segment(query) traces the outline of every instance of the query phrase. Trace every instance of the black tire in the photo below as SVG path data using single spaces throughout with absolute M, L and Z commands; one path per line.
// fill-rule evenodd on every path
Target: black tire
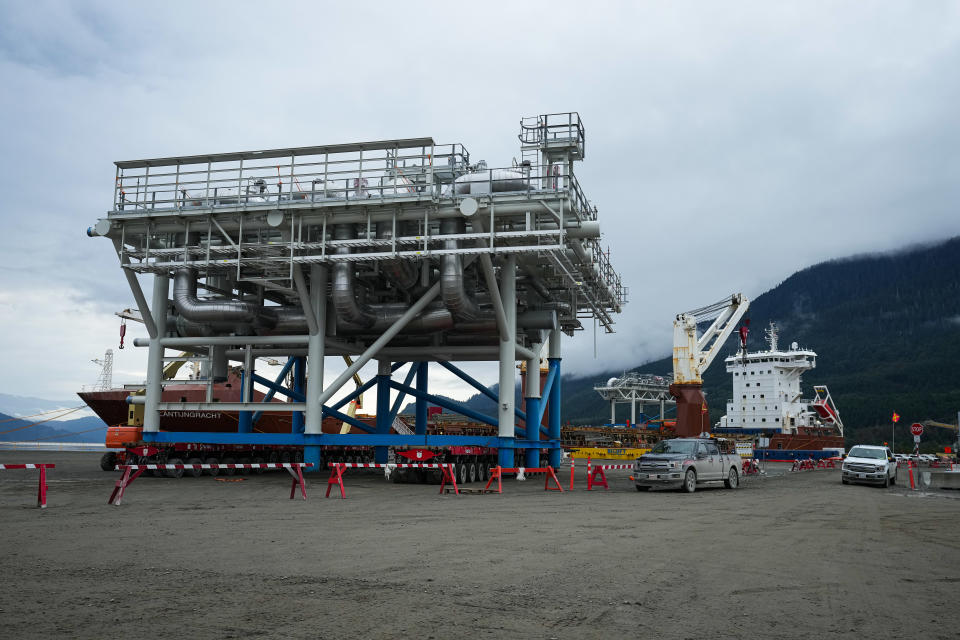
M 897 477 L 897 471 L 895 471 L 894 474 L 890 480 L 890 484 L 892 485 L 896 485 Z
M 221 469 L 220 472 L 223 475 L 228 477 L 232 476 L 236 473 L 236 469 Z M 236 464 L 236 459 L 232 457 L 224 457 L 221 464 Z
M 203 469 L 189 469 L 184 472 L 191 477 L 200 477 L 203 473 Z M 203 464 L 203 461 L 198 458 L 194 457 L 188 459 L 186 463 L 187 465 Z
M 440 485 L 443 480 L 443 473 L 442 469 L 428 469 L 423 471 L 427 479 L 426 482 L 433 485 Z
M 696 481 L 697 475 L 694 469 L 687 469 L 681 487 L 682 492 L 693 493 L 696 489 Z
M 489 470 L 488 466 L 486 462 L 480 461 L 477 466 L 478 468 L 478 481 L 484 482 L 488 479 L 489 475 Z
M 890 479 L 889 475 L 885 475 L 882 485 L 883 488 L 888 488 L 890 485 Z
M 214 457 L 209 457 L 204 460 L 204 464 L 214 465 L 219 464 L 219 460 Z M 220 473 L 219 469 L 214 468 L 212 469 L 207 469 L 203 472 L 210 476 L 216 476 Z
M 849 482 L 846 478 L 842 478 L 841 481 L 843 485 L 848 485 L 849 483 Z
M 636 485 L 636 490 L 639 492 L 646 492 L 650 490 L 651 488 L 650 486 Z
M 467 482 L 472 483 L 477 481 L 477 465 L 474 461 L 468 464 L 467 475 Z
M 100 468 L 104 471 L 113 471 L 117 463 L 117 456 L 115 452 L 107 452 L 101 457 L 100 462 Z
M 261 456 L 256 456 L 251 460 L 255 464 L 261 464 L 266 463 L 266 460 Z M 252 472 L 256 474 L 260 474 L 264 473 L 267 469 L 259 468 L 257 469 L 253 469 Z
M 251 471 L 249 468 L 237 470 L 237 474 L 246 476 L 250 475 Z M 238 460 L 242 464 L 248 464 L 252 463 L 252 459 L 248 457 L 243 457 Z
M 726 488 L 731 489 L 737 489 L 739 485 L 739 474 L 735 468 L 731 467 L 727 478 L 724 482 Z
M 184 469 L 168 469 L 164 471 L 164 476 L 170 478 L 178 479 L 182 477 L 184 473 Z M 166 464 L 175 465 L 180 465 L 184 464 L 182 460 L 178 458 L 171 458 L 167 460 Z

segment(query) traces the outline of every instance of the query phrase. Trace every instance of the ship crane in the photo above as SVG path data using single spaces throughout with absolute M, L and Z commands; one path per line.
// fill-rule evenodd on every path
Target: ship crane
M 674 324 L 673 363 L 674 380 L 669 389 L 670 393 L 677 401 L 677 416 L 676 431 L 679 436 L 695 436 L 708 431 L 710 426 L 707 403 L 702 391 L 702 374 L 711 364 L 721 348 L 749 307 L 749 299 L 741 293 L 735 293 L 719 302 L 677 315 Z M 698 325 L 711 320 L 711 325 L 699 337 L 697 330 Z

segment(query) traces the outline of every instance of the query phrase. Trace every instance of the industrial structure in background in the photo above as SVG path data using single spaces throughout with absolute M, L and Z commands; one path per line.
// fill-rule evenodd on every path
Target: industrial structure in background
M 585 131 L 576 112 L 525 117 L 520 124 L 520 156 L 503 168 L 472 160 L 465 147 L 422 138 L 117 162 L 113 206 L 87 233 L 111 240 L 150 338 L 133 342 L 149 349 L 146 391 L 127 400 L 143 406 L 143 425 L 135 440 L 152 459 L 166 459 L 185 444 L 194 452 L 231 446 L 238 457 L 252 457 L 274 446 L 318 465 L 327 447 L 367 447 L 377 462 L 386 462 L 391 448 L 473 448 L 491 453 L 503 467 L 512 467 L 519 453 L 529 467 L 539 466 L 541 450 L 547 450 L 550 466 L 559 466 L 562 335 L 573 336 L 588 319 L 610 333 L 627 294 L 601 245 L 597 210 L 586 198 L 573 168 L 585 156 Z M 483 415 L 430 393 L 430 369 L 438 365 L 491 394 L 452 361 L 499 361 L 498 415 Z M 428 430 L 428 403 L 493 427 L 496 434 L 441 434 Z M 180 394 L 163 374 L 170 348 L 201 364 L 201 379 L 189 381 L 201 396 Z M 376 386 L 375 419 L 364 421 L 341 411 L 354 397 Z M 334 395 L 371 359 L 378 363 L 377 377 L 334 402 Z M 202 415 L 217 411 L 238 413 L 233 431 L 204 431 Z M 331 384 L 324 385 L 324 356 L 345 354 L 356 358 Z M 417 399 L 413 434 L 395 428 L 397 411 L 406 395 Z M 270 380 L 257 374 L 254 364 L 262 357 L 287 358 L 280 376 Z M 526 362 L 523 407 L 513 406 L 517 360 Z M 239 366 L 238 387 L 230 397 L 216 397 L 215 385 L 227 382 L 234 362 Z M 161 416 L 178 416 L 182 431 L 160 430 Z M 142 291 L 136 275 L 153 275 L 151 301 Z M 267 413 L 289 416 L 289 422 L 259 420 Z M 540 381 L 540 355 L 548 358 L 546 381 Z M 254 392 L 254 382 L 269 392 Z
M 670 394 L 676 399 L 677 409 L 675 430 L 677 435 L 683 437 L 698 436 L 711 430 L 707 403 L 702 391 L 702 374 L 710 365 L 736 325 L 749 308 L 749 298 L 738 292 L 716 303 L 677 315 L 674 324 L 673 361 L 673 381 L 669 388 Z M 698 325 L 712 320 L 711 325 L 699 336 Z M 745 334 L 741 337 L 745 343 Z
M 662 426 L 667 404 L 675 404 L 675 400 L 670 395 L 669 388 L 672 383 L 672 376 L 663 376 L 634 372 L 625 372 L 622 376 L 611 378 L 604 384 L 595 385 L 594 389 L 602 398 L 610 403 L 610 426 L 619 426 L 616 419 L 616 404 L 630 404 L 630 420 L 623 426 L 636 427 L 646 425 L 654 421 Z M 659 405 L 659 416 L 652 420 L 647 417 L 644 409 L 647 404 Z M 637 404 L 640 405 L 640 422 L 638 423 Z

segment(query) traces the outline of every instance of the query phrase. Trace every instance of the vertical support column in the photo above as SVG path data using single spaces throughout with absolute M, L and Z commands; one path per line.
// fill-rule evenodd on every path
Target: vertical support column
M 387 360 L 378 360 L 377 389 L 376 430 L 377 435 L 386 435 L 390 433 L 391 424 L 390 417 L 390 400 L 391 362 Z M 375 446 L 375 463 L 383 464 L 388 461 L 388 446 Z
M 631 419 L 630 424 L 633 428 L 636 424 L 636 404 L 637 402 L 636 391 L 631 391 Z
M 306 404 L 304 434 L 309 435 L 322 434 L 322 407 L 318 400 L 323 388 L 326 324 L 327 319 L 326 306 L 326 294 L 328 274 L 326 265 L 311 265 L 309 303 L 317 323 L 317 332 L 309 334 L 307 359 L 308 373 L 306 384 Z M 304 450 L 304 461 L 315 465 L 306 469 L 313 471 L 321 471 L 321 448 L 317 445 L 305 445 Z
M 507 319 L 508 336 L 502 338 L 499 344 L 499 387 L 498 410 L 498 434 L 501 439 L 510 438 L 509 446 L 500 446 L 498 452 L 499 466 L 504 467 L 514 467 L 514 458 L 513 439 L 515 435 L 515 373 L 516 351 L 516 256 L 511 254 L 507 257 L 501 270 L 500 294 Z
M 610 404 L 610 422 L 611 426 L 615 424 L 616 420 L 616 403 L 615 399 L 611 399 Z
M 244 362 L 241 381 L 241 402 L 247 403 L 252 402 L 253 396 L 254 359 L 252 353 L 252 346 L 248 344 L 245 348 Z M 240 411 L 239 416 L 238 433 L 251 433 L 253 424 L 252 418 L 254 414 L 250 411 Z
M 561 437 L 561 404 L 562 392 L 561 385 L 562 381 L 561 374 L 561 329 L 551 330 L 549 341 L 548 363 L 551 370 L 555 370 L 553 384 L 550 391 L 549 406 L 550 406 L 548 430 L 550 439 L 559 441 Z M 549 465 L 555 469 L 559 468 L 562 460 L 562 450 L 559 446 L 550 448 L 549 455 Z
M 660 403 L 660 414 L 661 426 L 662 426 L 664 418 L 665 406 L 665 399 L 661 396 Z
M 157 337 L 151 338 L 149 344 L 143 430 L 146 434 L 159 432 L 160 417 L 158 407 L 162 395 L 163 359 L 166 350 L 160 345 L 160 339 L 166 335 L 166 322 L 169 286 L 169 278 L 166 274 L 154 276 L 151 314 L 157 329 Z
M 428 403 L 426 399 L 418 397 L 416 400 L 416 405 L 415 414 L 416 418 L 415 423 L 415 435 L 426 435 L 428 418 L 427 405 Z M 416 363 L 419 367 L 416 376 L 416 389 L 423 393 L 428 393 L 428 361 Z
M 540 344 L 533 344 L 531 349 L 539 355 L 526 361 L 526 371 L 524 409 L 527 419 L 525 423 L 527 440 L 540 440 L 540 423 L 534 424 L 529 421 L 539 414 L 541 399 L 540 363 L 539 358 Z M 535 468 L 540 466 L 540 449 L 527 449 L 526 466 Z
M 305 358 L 301 357 L 296 357 L 294 361 L 293 370 L 293 392 L 301 394 L 305 393 L 304 392 L 306 363 Z M 304 412 L 294 412 L 292 416 L 292 433 L 303 433 L 305 426 Z

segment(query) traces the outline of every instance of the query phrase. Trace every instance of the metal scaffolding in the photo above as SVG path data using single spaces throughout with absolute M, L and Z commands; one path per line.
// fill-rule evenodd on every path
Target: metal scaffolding
M 304 445 L 306 461 L 318 461 L 323 445 L 373 445 L 381 462 L 390 446 L 478 445 L 497 448 L 503 466 L 512 466 L 514 449 L 529 449 L 527 464 L 545 448 L 559 465 L 561 334 L 573 335 L 591 318 L 610 333 L 627 293 L 601 244 L 597 211 L 585 197 L 572 169 L 584 155 L 585 131 L 576 112 L 525 117 L 521 122 L 520 159 L 498 169 L 473 161 L 461 144 L 440 145 L 423 138 L 117 162 L 113 206 L 87 233 L 111 239 L 150 336 L 133 344 L 149 348 L 143 439 L 156 442 L 206 442 Z M 162 402 L 164 356 L 167 348 L 188 350 L 202 360 L 208 388 L 224 378 L 229 361 L 243 363 L 243 389 L 237 433 L 166 432 L 159 429 L 161 411 L 228 409 L 207 394 L 207 402 Z M 499 360 L 501 393 L 496 416 L 481 415 L 429 393 L 428 362 Z M 376 428 L 338 411 L 350 400 L 330 400 L 370 360 L 378 361 L 378 377 L 352 395 L 377 386 Z M 497 437 L 430 435 L 426 428 L 426 404 L 435 404 L 497 427 Z M 527 385 L 526 412 L 514 408 L 516 360 L 538 361 L 546 343 L 550 370 L 539 401 L 540 384 Z M 265 411 L 294 412 L 293 433 L 258 433 L 252 419 Z M 414 434 L 399 433 L 393 426 L 401 402 L 390 404 L 391 389 L 417 400 Z M 274 382 L 255 374 L 255 361 L 263 356 L 288 356 L 286 372 Z M 352 355 L 355 361 L 329 385 L 322 384 L 325 355 Z M 323 417 L 332 416 L 365 432 L 358 434 L 324 433 Z M 286 397 L 288 402 L 252 402 L 254 382 Z M 153 300 L 149 306 L 136 274 L 153 274 Z M 528 432 L 515 423 L 539 424 L 549 403 L 549 426 Z M 412 363 L 404 383 L 391 378 L 405 363 Z M 476 382 L 454 367 L 468 384 Z M 282 382 L 291 370 L 291 386 Z
M 616 404 L 631 404 L 630 426 L 637 426 L 637 405 L 640 405 L 641 414 L 643 414 L 645 404 L 659 404 L 659 419 L 663 420 L 667 403 L 676 405 L 676 400 L 669 394 L 669 387 L 673 380 L 673 375 L 662 376 L 633 372 L 626 372 L 622 376 L 609 379 L 606 384 L 594 386 L 594 390 L 610 403 L 611 416 L 610 421 L 611 425 L 616 424 Z

